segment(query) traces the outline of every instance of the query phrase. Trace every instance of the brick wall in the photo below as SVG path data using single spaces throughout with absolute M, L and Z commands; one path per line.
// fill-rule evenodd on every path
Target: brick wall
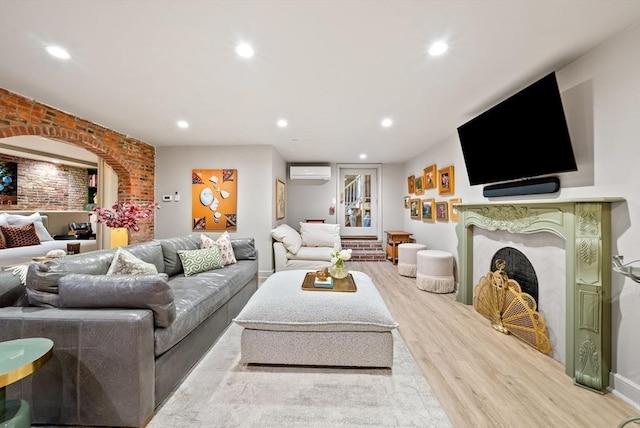
M 118 176 L 118 201 L 134 200 L 140 203 L 150 203 L 154 200 L 155 148 L 151 145 L 46 105 L 0 88 L 0 138 L 24 135 L 35 135 L 60 140 L 88 150 L 101 158 L 114 169 Z M 144 242 L 154 237 L 153 223 L 141 221 L 140 231 L 130 233 L 130 243 Z M 33 209 L 44 209 L 42 206 Z
M 87 170 L 82 168 L 56 164 L 0 154 L 0 162 L 17 162 L 17 204 L 10 206 L 6 204 L 0 206 L 0 210 L 8 210 L 12 209 L 25 211 L 46 210 L 82 210 L 87 199 Z

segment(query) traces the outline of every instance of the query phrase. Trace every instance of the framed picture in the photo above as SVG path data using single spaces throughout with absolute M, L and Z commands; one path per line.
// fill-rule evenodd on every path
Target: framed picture
M 423 180 L 423 176 L 419 176 L 415 177 L 415 193 L 416 195 L 420 195 L 424 194 Z
M 410 199 L 410 217 L 413 219 L 420 219 L 421 212 L 420 205 L 420 199 Z
M 434 222 L 435 218 L 435 200 L 432 198 L 428 199 L 422 199 L 421 202 L 422 206 L 421 207 L 421 213 L 422 221 L 427 222 Z
M 282 181 L 280 179 L 276 179 L 275 186 L 275 208 L 276 220 L 285 219 L 286 195 L 286 184 Z
M 424 189 L 430 189 L 436 187 L 436 178 L 437 172 L 435 164 L 423 169 L 423 185 Z
M 448 221 L 448 202 L 446 201 L 440 201 L 435 203 L 436 208 L 435 209 L 436 215 L 436 219 L 439 221 Z
M 454 166 L 449 166 L 442 169 L 438 170 L 438 189 L 440 195 L 447 194 L 454 194 Z
M 17 162 L 0 162 L 0 204 L 13 205 L 17 204 Z
M 457 222 L 459 219 L 459 213 L 456 207 L 455 208 L 455 204 L 458 204 L 462 202 L 461 198 L 453 198 L 449 200 L 449 220 Z
M 237 182 L 237 169 L 192 169 L 192 231 L 199 231 L 206 230 L 233 231 L 237 230 L 237 205 L 238 201 Z
M 410 194 L 416 193 L 415 192 L 415 177 L 416 176 L 412 175 L 407 178 L 408 192 Z
M 410 207 L 410 196 L 405 196 L 404 199 L 404 207 L 405 209 L 409 209 Z

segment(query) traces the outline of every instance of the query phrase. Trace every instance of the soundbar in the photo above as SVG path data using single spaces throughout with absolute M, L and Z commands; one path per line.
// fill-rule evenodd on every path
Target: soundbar
M 559 192 L 560 186 L 559 178 L 554 176 L 550 177 L 537 178 L 493 185 L 485 186 L 483 189 L 483 197 L 489 197 L 514 196 L 519 195 L 542 194 Z

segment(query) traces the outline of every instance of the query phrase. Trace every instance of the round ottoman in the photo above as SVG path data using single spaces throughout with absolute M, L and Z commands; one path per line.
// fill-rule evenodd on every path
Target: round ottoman
M 416 278 L 417 268 L 417 253 L 422 250 L 426 250 L 426 245 L 417 243 L 403 243 L 398 245 L 398 274 L 408 277 Z
M 445 251 L 431 250 L 422 250 L 417 252 L 417 270 L 416 283 L 418 288 L 422 290 L 437 293 L 450 293 L 454 291 L 455 287 L 454 264 L 454 259 L 453 255 Z

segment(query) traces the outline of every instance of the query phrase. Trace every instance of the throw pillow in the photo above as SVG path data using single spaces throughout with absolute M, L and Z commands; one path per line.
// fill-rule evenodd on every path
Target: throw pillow
M 112 262 L 106 274 L 107 275 L 133 275 L 154 274 L 158 273 L 156 266 L 152 263 L 148 263 L 140 259 L 128 251 L 121 247 L 117 249 Z
M 272 229 L 271 234 L 272 238 L 280 242 L 282 242 L 285 247 L 290 253 L 295 254 L 299 251 L 300 248 L 303 244 L 300 234 L 294 229 L 288 225 L 283 223 L 279 225 L 274 229 Z
M 0 213 L 0 226 L 5 226 L 5 227 L 9 226 L 7 219 L 7 214 L 5 213 Z M 0 231 L 0 248 L 7 248 L 6 245 L 6 241 L 2 233 Z
M 228 265 L 233 264 L 237 262 L 234 252 L 229 233 L 226 230 L 215 242 L 220 252 L 222 260 L 225 266 Z
M 304 246 L 311 247 L 329 247 L 333 248 L 337 243 L 340 248 L 341 244 L 340 233 L 338 224 L 308 223 L 300 222 L 300 234 Z
M 203 234 L 200 235 L 201 243 L 201 248 L 212 248 L 215 244 L 216 246 L 216 241 L 213 239 Z
M 23 226 L 30 223 L 34 224 L 36 232 L 40 242 L 51 241 L 54 239 L 49 233 L 43 223 L 42 216 L 37 212 L 30 215 L 19 215 L 7 214 L 7 221 L 10 226 Z
M 4 236 L 6 241 L 6 247 L 11 248 L 35 245 L 39 245 L 40 241 L 36 233 L 34 223 L 29 223 L 23 226 L 0 226 L 0 230 Z
M 215 246 L 211 248 L 192 250 L 178 250 L 178 254 L 182 263 L 184 274 L 187 277 L 198 273 L 221 268 L 224 266 L 218 247 Z

